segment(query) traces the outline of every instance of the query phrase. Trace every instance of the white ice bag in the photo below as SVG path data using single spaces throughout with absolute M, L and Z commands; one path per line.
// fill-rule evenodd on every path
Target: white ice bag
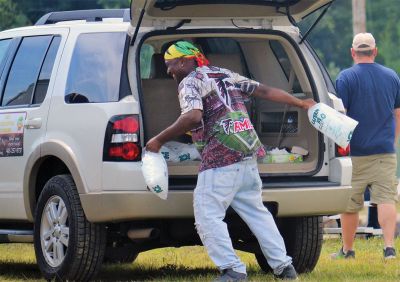
M 142 157 L 142 172 L 148 189 L 154 193 L 162 199 L 167 199 L 168 193 L 168 175 L 167 164 L 162 154 L 160 153 L 156 153 L 148 151 L 144 151 Z
M 354 130 L 358 123 L 359 122 L 339 112 L 325 104 L 321 103 L 317 103 L 308 110 L 308 117 L 311 123 L 315 128 L 328 137 L 341 147 L 346 148 L 350 141 Z

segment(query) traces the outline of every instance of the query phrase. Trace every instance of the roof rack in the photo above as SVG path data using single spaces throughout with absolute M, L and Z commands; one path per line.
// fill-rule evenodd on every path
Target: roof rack
M 130 22 L 130 9 L 94 9 L 92 10 L 81 10 L 69 11 L 51 12 L 46 14 L 39 19 L 34 25 L 41 25 L 54 24 L 58 22 L 67 21 L 81 20 L 85 20 L 89 22 L 94 22 L 101 21 L 105 18 L 122 18 L 124 22 Z

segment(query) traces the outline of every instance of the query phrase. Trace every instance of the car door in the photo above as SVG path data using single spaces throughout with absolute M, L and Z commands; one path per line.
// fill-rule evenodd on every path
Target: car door
M 0 204 L 0 219 L 26 219 L 26 214 L 24 206 L 23 189 L 26 164 L 31 156 L 40 154 L 40 145 L 46 130 L 46 123 L 50 102 L 50 98 L 56 74 L 57 66 L 60 60 L 64 44 L 69 31 L 67 28 L 58 28 L 52 31 L 46 30 L 30 30 L 29 35 L 27 31 L 13 33 L 7 56 L 4 60 L 0 82 Z

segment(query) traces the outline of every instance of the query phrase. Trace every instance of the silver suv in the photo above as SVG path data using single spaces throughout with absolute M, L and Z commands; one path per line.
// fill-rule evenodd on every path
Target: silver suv
M 269 85 L 284 89 L 299 98 L 313 98 L 339 110 L 343 108 L 326 71 L 296 25 L 304 16 L 332 2 L 327 0 L 190 1 L 182 0 L 148 0 L 134 0 L 130 10 L 103 10 L 56 12 L 45 15 L 34 26 L 2 31 L 0 38 L 0 242 L 34 242 L 38 266 L 46 279 L 88 280 L 95 275 L 103 262 L 133 262 L 140 252 L 167 246 L 184 246 L 201 244 L 194 228 L 192 201 L 199 163 L 193 160 L 169 163 L 169 199 L 163 201 L 147 190 L 141 171 L 141 151 L 146 141 L 174 121 L 180 112 L 175 81 L 166 75 L 162 54 L 171 43 L 182 39 L 191 41 L 200 47 L 212 64 L 224 67 Z M 298 273 L 311 271 L 318 261 L 322 243 L 322 216 L 342 212 L 350 189 L 351 163 L 347 157 L 338 157 L 334 143 L 312 128 L 304 111 L 271 102 L 251 100 L 248 104 L 249 113 L 262 142 L 267 146 L 283 148 L 301 147 L 309 151 L 300 162 L 260 162 L 259 169 L 263 182 L 263 200 L 275 217 Z M 235 247 L 255 254 L 262 270 L 270 270 L 252 233 L 233 211 L 229 211 L 226 218 Z M 183 135 L 178 142 L 189 142 Z

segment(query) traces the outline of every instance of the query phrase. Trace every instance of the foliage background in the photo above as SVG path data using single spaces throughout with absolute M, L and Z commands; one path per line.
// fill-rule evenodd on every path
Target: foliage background
M 352 9 L 351 0 L 335 0 L 329 10 L 308 38 L 327 67 L 332 79 L 335 79 L 339 71 L 344 68 L 351 66 L 352 62 L 349 51 L 351 44 L 353 34 L 352 29 Z M 30 24 L 32 24 L 44 14 L 52 11 L 86 9 L 109 8 L 128 8 L 130 4 L 130 0 L 87 0 L 83 1 L 79 0 L 0 0 L 0 30 Z M 377 61 L 395 70 L 400 74 L 400 23 L 399 0 L 366 0 L 367 18 L 367 31 L 373 33 L 376 39 L 379 50 L 379 54 Z M 300 27 L 304 33 L 313 21 L 317 17 L 319 12 L 316 12 L 301 23 Z
M 339 71 L 344 68 L 351 66 L 352 62 L 349 50 L 351 46 L 353 34 L 352 27 L 352 0 L 336 0 L 308 38 L 327 67 L 332 78 L 335 79 Z M 395 70 L 400 74 L 400 54 L 399 50 L 400 42 L 400 25 L 399 0 L 366 0 L 367 31 L 373 34 L 377 43 L 379 54 L 377 58 L 377 62 L 385 65 Z M 305 32 L 307 26 L 315 19 L 317 15 L 313 15 L 305 20 L 301 25 L 302 32 Z

